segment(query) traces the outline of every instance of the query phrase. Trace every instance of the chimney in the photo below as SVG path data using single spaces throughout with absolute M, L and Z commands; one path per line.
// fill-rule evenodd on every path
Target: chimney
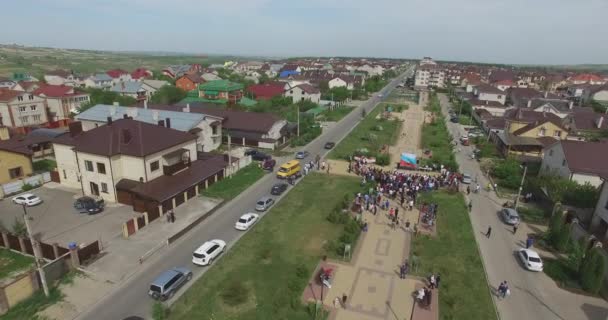
M 532 102 L 532 101 L 530 98 L 527 103 L 527 108 L 531 108 Z
M 152 117 L 154 121 L 158 121 L 159 119 L 159 112 L 156 110 L 155 109 L 152 113 Z
M 601 118 L 598 118 L 596 122 L 598 130 L 599 129 L 601 129 L 603 123 L 604 117 L 602 116 L 599 117 Z
M 189 102 L 186 106 L 185 110 L 183 111 L 187 112 L 190 112 L 190 107 Z
M 107 119 L 107 125 L 111 125 L 113 120 L 112 121 L 112 117 L 110 116 L 108 116 Z
M 122 129 L 122 143 L 124 144 L 128 144 L 131 140 L 131 134 L 129 130 L 127 129 Z
M 573 101 L 569 101 L 569 109 L 573 109 L 574 102 Z
M 165 123 L 167 128 L 171 128 L 171 123 L 170 118 L 166 118 Z
M 165 125 L 165 121 L 163 120 L 158 120 L 158 122 L 157 122 L 159 126 L 160 126 L 164 127 Z
M 148 104 L 147 100 L 144 100 L 144 109 L 148 109 Z
M 82 127 L 82 123 L 80 121 L 76 121 L 69 124 L 69 128 L 70 136 L 73 137 L 77 136 L 79 134 L 83 131 Z

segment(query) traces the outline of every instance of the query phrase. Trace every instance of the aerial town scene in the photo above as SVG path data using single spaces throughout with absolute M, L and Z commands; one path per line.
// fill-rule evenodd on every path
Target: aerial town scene
M 588 0 L 576 2 L 470 0 L 456 1 L 292 1 L 254 0 L 212 1 L 25 0 L 4 2 L 0 15 L 7 32 L 0 34 L 0 320 L 539 320 L 608 320 L 608 41 L 608 1 Z

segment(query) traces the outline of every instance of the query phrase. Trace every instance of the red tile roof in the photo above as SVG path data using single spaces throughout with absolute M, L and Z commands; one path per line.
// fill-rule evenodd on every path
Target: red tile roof
M 152 74 L 148 69 L 144 68 L 138 68 L 131 72 L 131 76 L 133 79 L 137 79 L 146 78 L 152 75 Z
M 85 94 L 75 91 L 73 87 L 69 86 L 61 85 L 42 85 L 34 91 L 34 95 L 39 95 L 47 97 L 52 97 L 56 98 L 73 96 Z
M 596 82 L 603 81 L 603 78 L 599 76 L 594 74 L 585 73 L 583 74 L 579 74 L 571 77 L 570 79 L 571 81 L 584 82 L 590 82 L 592 81 Z
M 2 101 L 7 102 L 12 100 L 16 97 L 24 93 L 25 92 L 7 89 L 0 89 L 0 101 Z
M 265 100 L 271 99 L 273 97 L 282 95 L 284 91 L 284 85 L 274 83 L 272 84 L 260 84 L 252 85 L 247 88 L 247 91 L 253 94 L 256 99 Z
M 106 72 L 110 77 L 114 78 L 118 78 L 122 75 L 124 74 L 128 74 L 128 72 L 124 70 L 120 69 L 112 69 L 114 70 L 109 70 Z

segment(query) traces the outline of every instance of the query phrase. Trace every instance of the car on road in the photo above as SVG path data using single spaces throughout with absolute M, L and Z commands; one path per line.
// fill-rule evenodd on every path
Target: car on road
M 459 118 L 455 116 L 452 116 L 450 119 L 451 122 L 454 123 L 459 123 Z
M 461 180 L 463 184 L 471 184 L 472 182 L 472 178 L 470 174 L 464 173 Z
M 247 155 L 251 156 L 253 160 L 260 161 L 266 160 L 266 159 L 270 157 L 266 154 L 260 151 L 254 149 L 250 149 L 245 151 L 245 155 L 247 156 Z
M 310 153 L 307 151 L 300 151 L 296 153 L 295 156 L 296 159 L 303 159 L 309 156 Z
M 41 199 L 37 196 L 31 193 L 25 193 L 12 198 L 12 202 L 19 205 L 34 206 L 39 204 L 42 203 L 42 199 Z
M 520 217 L 518 213 L 515 209 L 511 208 L 504 208 L 502 209 L 501 210 L 501 216 L 504 222 L 510 225 L 514 225 L 520 222 Z
M 236 221 L 235 228 L 242 231 L 248 230 L 251 226 L 257 222 L 259 218 L 259 215 L 255 213 L 247 213 L 243 215 Z
M 275 166 L 276 166 L 276 160 L 271 158 L 272 157 L 268 157 L 262 161 L 262 166 L 263 170 L 269 171 L 273 171 Z
M 287 189 L 288 185 L 285 183 L 278 183 L 274 185 L 273 185 L 270 193 L 273 195 L 281 195 Z
M 218 239 L 214 239 L 204 243 L 198 248 L 194 251 L 193 255 L 192 262 L 197 265 L 204 266 L 208 265 L 218 256 L 223 252 L 226 246 L 226 242 Z
M 177 267 L 171 269 L 164 272 L 150 284 L 148 295 L 149 294 L 152 298 L 163 301 L 171 298 L 177 290 L 187 282 L 192 279 L 192 273 L 189 269 L 181 267 Z
M 520 260 L 523 264 L 526 269 L 531 271 L 542 272 L 543 270 L 543 263 L 538 253 L 532 250 L 523 248 L 518 251 L 518 256 Z
M 83 196 L 75 200 L 73 205 L 77 212 L 81 213 L 92 214 L 96 214 L 102 212 L 105 206 L 104 199 L 96 199 L 87 196 Z
M 257 201 L 256 204 L 255 209 L 258 211 L 265 211 L 273 205 L 275 200 L 269 197 L 263 197 Z
M 324 146 L 325 149 L 331 149 L 335 147 L 335 142 L 326 142 L 326 144 Z
M 281 165 L 277 173 L 277 178 L 282 179 L 286 179 L 290 177 L 294 176 L 298 179 L 301 175 L 301 166 L 299 161 L 297 160 L 291 160 Z

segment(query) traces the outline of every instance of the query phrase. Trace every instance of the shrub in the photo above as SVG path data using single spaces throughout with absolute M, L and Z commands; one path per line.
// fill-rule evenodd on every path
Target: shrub
M 390 156 L 387 154 L 380 154 L 376 155 L 376 164 L 382 166 L 389 165 L 390 163 Z
M 585 290 L 594 294 L 598 293 L 603 283 L 605 263 L 604 256 L 598 251 L 602 249 L 596 248 L 592 248 L 587 254 L 585 258 L 582 262 L 579 272 L 580 280 L 582 286 Z
M 16 217 L 15 216 L 14 222 L 12 228 L 13 233 L 18 236 L 25 236 L 27 233 L 27 229 L 25 223 L 20 219 Z
M 37 188 L 37 185 L 35 186 L 31 184 L 27 183 L 24 183 L 22 187 L 21 186 L 22 191 L 29 191 L 35 188 L 36 186 Z
M 237 280 L 232 280 L 222 291 L 220 295 L 223 301 L 227 304 L 231 306 L 236 306 L 244 303 L 247 301 L 249 294 L 249 290 L 241 281 Z

